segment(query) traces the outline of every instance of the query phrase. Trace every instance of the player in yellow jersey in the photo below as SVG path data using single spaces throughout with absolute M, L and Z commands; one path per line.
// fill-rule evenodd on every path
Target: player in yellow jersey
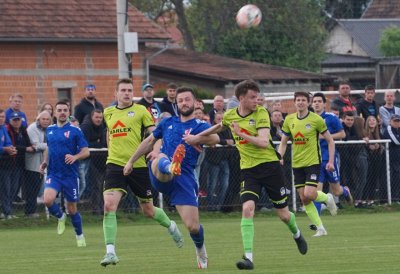
M 294 93 L 294 102 L 297 112 L 288 115 L 285 119 L 282 128 L 283 134 L 278 151 L 282 156 L 285 154 L 288 140 L 291 138 L 292 142 L 292 155 L 293 153 L 292 165 L 296 189 L 305 208 L 306 213 L 310 219 L 317 227 L 316 237 L 327 235 L 326 229 L 324 227 L 313 201 L 325 202 L 332 216 L 336 215 L 337 209 L 332 194 L 326 194 L 321 191 L 317 191 L 318 180 L 320 171 L 321 161 L 321 155 L 319 141 L 320 135 L 328 142 L 329 159 L 325 168 L 329 171 L 334 171 L 334 154 L 335 148 L 333 139 L 330 134 L 324 121 L 319 115 L 309 111 L 310 97 L 308 93 L 300 91 Z
M 220 132 L 225 129 L 230 129 L 236 142 L 236 146 L 240 154 L 240 167 L 244 180 L 241 184 L 241 189 L 240 194 L 242 205 L 242 211 L 241 230 L 244 249 L 244 258 L 236 263 L 237 268 L 246 270 L 254 268 L 253 257 L 254 224 L 253 220 L 255 209 L 263 187 L 265 188 L 273 204 L 280 219 L 286 224 L 293 235 L 299 250 L 301 254 L 306 254 L 307 250 L 307 244 L 300 231 L 296 223 L 294 214 L 288 210 L 286 189 L 284 183 L 284 175 L 279 161 L 280 157 L 275 150 L 272 141 L 270 134 L 270 121 L 268 113 L 265 108 L 261 106 L 257 106 L 257 98 L 260 90 L 257 84 L 251 80 L 246 80 L 239 83 L 235 88 L 235 94 L 239 101 L 239 106 L 225 112 L 222 122 L 203 132 L 196 136 L 206 136 L 211 134 Z M 191 142 L 188 138 L 184 140 Z
M 106 167 L 106 172 L 103 195 L 104 199 L 104 213 L 103 228 L 106 247 L 106 254 L 100 263 L 103 267 L 111 264 L 115 265 L 119 260 L 115 252 L 115 243 L 117 231 L 117 224 L 116 213 L 120 200 L 127 192 L 129 187 L 139 200 L 140 206 L 145 216 L 152 218 L 162 226 L 166 227 L 178 247 L 182 247 L 183 243 L 183 238 L 175 222 L 170 220 L 162 209 L 154 207 L 149 175 L 147 166 L 144 155 L 134 163 L 133 168 L 134 172 L 128 176 L 124 176 L 123 171 L 125 165 L 142 140 L 142 129 L 146 129 L 151 132 L 156 128 L 151 115 L 144 106 L 133 103 L 133 82 L 129 79 L 122 79 L 117 82 L 115 93 L 117 101 L 117 105 L 109 107 L 104 110 L 104 118 L 107 128 L 108 157 Z

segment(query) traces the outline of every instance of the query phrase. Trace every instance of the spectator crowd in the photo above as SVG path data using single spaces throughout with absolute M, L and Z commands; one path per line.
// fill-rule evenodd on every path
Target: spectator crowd
M 373 86 L 366 86 L 364 96 L 356 101 L 351 95 L 351 85 L 346 82 L 340 82 L 338 91 L 339 95 L 331 101 L 326 111 L 334 114 L 340 119 L 345 135 L 343 141 L 362 141 L 362 144 L 336 145 L 340 161 L 341 184 L 347 186 L 352 190 L 355 208 L 364 208 L 371 206 L 378 201 L 387 203 L 387 179 L 385 173 L 385 145 L 374 141 L 389 138 L 391 198 L 400 202 L 400 108 L 395 105 L 397 92 L 389 90 L 384 93 L 384 104 L 380 105 L 375 101 L 376 92 Z M 0 218 L 6 220 L 16 218 L 16 205 L 22 205 L 25 216 L 32 218 L 39 217 L 38 207 L 43 193 L 43 176 L 39 171 L 39 167 L 43 160 L 43 153 L 46 149 L 46 128 L 55 122 L 53 115 L 53 106 L 48 103 L 43 104 L 35 120 L 29 122 L 23 110 L 23 95 L 16 93 L 9 96 L 9 108 L 0 108 L 0 197 L 1 211 Z M 103 214 L 103 202 L 102 194 L 107 144 L 103 113 L 104 107 L 96 98 L 96 85 L 90 84 L 85 86 L 83 98 L 75 107 L 69 119 L 70 123 L 81 129 L 92 151 L 90 157 L 79 162 L 79 196 L 81 200 L 89 200 L 92 214 Z M 240 181 L 239 155 L 234 146 L 235 142 L 229 130 L 219 134 L 220 142 L 216 147 L 205 148 L 198 160 L 195 172 L 199 186 L 200 205 L 204 205 L 208 211 L 232 211 L 232 205 L 237 204 Z M 151 114 L 156 124 L 166 117 L 178 116 L 176 93 L 177 85 L 173 83 L 167 84 L 166 97 L 159 101 L 154 100 L 154 87 L 149 83 L 142 86 L 142 97 L 137 103 L 143 105 Z M 224 112 L 228 109 L 237 107 L 239 102 L 235 96 L 226 99 L 219 95 L 215 95 L 211 109 L 207 112 L 203 101 L 198 99 L 195 105 L 194 113 L 196 118 L 212 125 L 221 123 Z M 284 109 L 282 104 L 279 100 L 267 102 L 261 93 L 256 102 L 269 111 L 271 141 L 280 141 L 282 137 L 282 125 L 288 111 Z M 285 160 L 286 182 L 287 188 L 291 190 L 290 158 Z M 128 194 L 122 205 L 128 210 L 134 206 L 136 202 L 132 194 Z M 267 195 L 264 191 L 260 199 L 260 208 L 268 210 L 271 206 Z

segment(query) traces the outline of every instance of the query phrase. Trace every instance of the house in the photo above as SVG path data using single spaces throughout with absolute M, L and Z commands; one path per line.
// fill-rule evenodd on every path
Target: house
M 156 85 L 170 81 L 200 88 L 228 98 L 234 94 L 234 86 L 239 82 L 246 79 L 252 79 L 258 82 L 263 92 L 293 92 L 299 90 L 321 90 L 321 86 L 330 86 L 335 78 L 327 75 L 305 71 L 236 59 L 205 53 L 195 52 L 177 48 L 167 50 L 150 60 L 150 68 L 151 82 Z
M 118 63 L 116 1 L 100 0 L 95 1 L 87 0 L 17 0 L 1 2 L 0 31 L 0 108 L 8 108 L 8 97 L 13 93 L 18 92 L 23 94 L 24 98 L 23 110 L 27 113 L 29 122 L 33 121 L 41 105 L 46 102 L 55 104 L 57 100 L 64 98 L 70 98 L 73 105 L 77 104 L 83 96 L 83 88 L 88 82 L 97 85 L 97 97 L 105 106 L 114 100 L 114 89 L 115 83 L 118 78 Z M 129 5 L 128 12 L 130 26 L 129 31 L 138 33 L 139 47 L 139 53 L 131 55 L 133 78 L 137 96 L 141 96 L 140 89 L 146 76 L 145 43 L 150 42 L 164 43 L 170 39 L 170 35 L 152 21 L 147 18 L 133 6 Z
M 331 75 L 335 75 L 341 78 L 349 80 L 355 86 L 352 88 L 362 89 L 366 84 L 376 84 L 376 68 L 383 55 L 379 50 L 379 43 L 382 32 L 386 29 L 393 26 L 400 27 L 400 19 L 381 19 L 340 19 L 336 20 L 336 24 L 330 32 L 329 36 L 325 45 L 327 57 L 322 64 L 322 72 Z

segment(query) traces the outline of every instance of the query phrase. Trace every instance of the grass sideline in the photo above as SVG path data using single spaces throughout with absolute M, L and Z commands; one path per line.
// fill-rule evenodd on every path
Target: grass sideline
M 176 220 L 185 237 L 185 246 L 181 249 L 176 248 L 169 235 L 164 229 L 138 214 L 120 215 L 119 220 L 117 244 L 117 252 L 121 262 L 116 266 L 101 267 L 99 263 L 105 252 L 101 222 L 101 217 L 84 216 L 84 230 L 88 246 L 84 248 L 77 248 L 72 226 L 68 220 L 66 232 L 61 236 L 56 235 L 56 221 L 41 219 L 28 222 L 23 218 L 0 222 L 0 235 L 3 240 L 0 252 L 1 273 L 149 273 L 199 273 L 199 271 L 209 273 L 238 273 L 234 263 L 240 259 L 243 253 L 240 232 L 240 213 L 216 214 L 206 213 L 201 216 L 205 230 L 206 244 L 210 261 L 209 270 L 196 270 L 194 246 L 187 232 L 176 214 L 170 214 Z M 388 209 L 364 210 L 344 210 L 336 218 L 324 214 L 323 219 L 329 235 L 321 238 L 312 238 L 313 231 L 308 230 L 309 219 L 303 214 L 297 214 L 297 220 L 309 245 L 309 253 L 304 256 L 299 254 L 288 230 L 273 213 L 258 213 L 255 219 L 255 270 L 251 273 L 399 273 L 399 251 L 400 212 L 395 206 Z

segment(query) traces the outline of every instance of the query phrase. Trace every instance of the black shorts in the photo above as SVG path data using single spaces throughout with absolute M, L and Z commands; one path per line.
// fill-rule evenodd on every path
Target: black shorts
M 295 185 L 296 189 L 299 188 L 307 186 L 305 185 L 313 186 L 317 187 L 320 173 L 320 164 L 316 164 L 318 165 L 314 165 L 306 167 L 297 168 L 293 168 L 294 177 Z
M 264 187 L 268 194 L 275 208 L 283 208 L 287 206 L 287 199 L 286 188 L 284 182 L 284 175 L 280 164 L 277 160 L 276 162 L 269 162 L 260 164 L 254 167 L 242 170 L 242 173 L 244 181 L 241 184 L 240 195 L 242 203 L 252 199 L 257 205 L 257 203 L 261 194 L 262 187 Z
M 104 185 L 103 192 L 113 190 L 119 190 L 127 194 L 128 192 L 128 186 L 138 199 L 143 202 L 147 202 L 151 201 L 153 197 L 152 193 L 148 168 L 147 167 L 139 168 L 134 168 L 131 174 L 127 176 L 123 176 L 123 167 L 118 165 L 112 164 L 106 164 L 106 172 Z

